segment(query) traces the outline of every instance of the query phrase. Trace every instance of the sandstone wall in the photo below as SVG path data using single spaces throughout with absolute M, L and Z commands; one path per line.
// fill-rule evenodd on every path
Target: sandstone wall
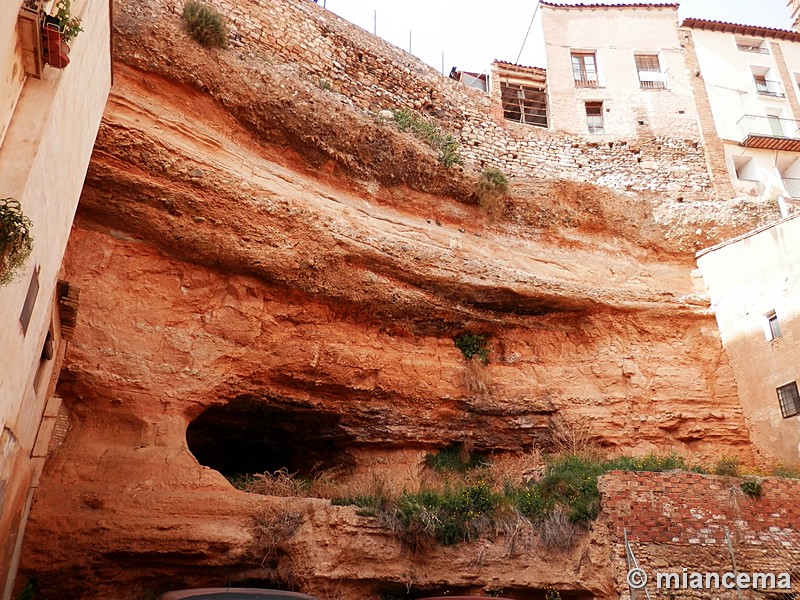
M 620 191 L 656 191 L 681 200 L 715 198 L 709 178 L 704 151 L 691 116 L 691 106 L 686 106 L 689 116 L 682 116 L 678 135 L 655 135 L 649 123 L 637 128 L 634 136 L 603 136 L 598 139 L 504 121 L 500 108 L 488 95 L 445 77 L 413 56 L 310 2 L 304 1 L 251 0 L 237 4 L 226 0 L 212 0 L 230 21 L 237 52 L 253 53 L 277 69 L 282 62 L 298 65 L 298 75 L 332 92 L 344 95 L 361 109 L 375 112 L 386 109 L 411 108 L 435 116 L 442 127 L 453 131 L 460 137 L 462 154 L 476 167 L 495 166 L 512 176 L 552 179 L 563 178 L 596 183 Z M 175 0 L 166 0 L 178 12 L 181 5 Z M 668 102 L 667 112 L 675 112 L 673 103 Z M 659 109 L 660 99 L 652 110 Z

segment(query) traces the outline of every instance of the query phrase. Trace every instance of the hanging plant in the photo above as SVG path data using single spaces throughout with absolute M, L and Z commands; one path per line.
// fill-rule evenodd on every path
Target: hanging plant
M 82 20 L 71 13 L 71 0 L 60 0 L 55 4 L 56 11 L 55 18 L 58 19 L 62 39 L 65 43 L 69 43 L 83 30 L 81 26 Z
M 31 232 L 32 223 L 22 212 L 19 202 L 11 198 L 0 199 L 0 285 L 5 285 L 15 280 L 19 275 L 33 249 L 33 240 Z

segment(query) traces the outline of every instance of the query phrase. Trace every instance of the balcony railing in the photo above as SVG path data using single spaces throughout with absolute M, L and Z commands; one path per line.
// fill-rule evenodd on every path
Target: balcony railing
M 800 179 L 792 178 L 782 178 L 783 184 L 786 191 L 792 198 L 800 198 Z
M 755 83 L 757 92 L 759 95 L 763 95 L 775 97 L 786 97 L 782 83 L 778 81 L 760 80 L 756 80 Z
M 766 46 L 754 44 L 737 44 L 738 50 L 748 52 L 763 54 L 769 54 L 769 50 Z
M 777 150 L 800 151 L 800 123 L 794 120 L 770 116 L 744 115 L 738 122 L 743 138 L 741 145 L 747 147 L 765 148 Z
M 639 71 L 638 74 L 641 89 L 665 89 L 667 86 L 667 74 L 662 72 L 654 71 Z

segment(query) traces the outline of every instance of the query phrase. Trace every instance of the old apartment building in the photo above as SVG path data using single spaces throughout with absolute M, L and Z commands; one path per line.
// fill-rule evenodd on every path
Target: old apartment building
M 706 102 L 711 115 L 704 114 L 704 102 L 697 103 L 701 108 L 699 117 L 710 146 L 722 144 L 725 167 L 735 194 L 745 194 L 774 198 L 786 216 L 785 202 L 800 198 L 800 91 L 800 34 L 789 31 L 686 18 L 681 28 L 691 39 L 698 66 L 696 77 L 702 80 L 703 86 L 698 91 Z
M 14 199 L 32 223 L 33 249 L 19 278 L 0 289 L 0 483 L 0 598 L 10 598 L 26 517 L 60 407 L 53 391 L 75 307 L 75 292 L 67 282 L 58 282 L 59 270 L 111 82 L 110 7 L 109 0 L 72 0 L 72 14 L 82 19 L 83 32 L 64 49 L 56 31 L 47 33 L 44 15 L 53 11 L 53 1 L 15 0 L 0 13 L 0 38 L 3 42 L 0 65 L 0 198 Z M 48 34 L 58 46 L 48 51 Z
M 541 3 L 543 35 L 547 62 L 547 82 L 553 128 L 577 134 L 616 137 L 633 137 L 644 135 L 697 138 L 698 132 L 692 93 L 677 28 L 677 4 L 631 4 L 612 6 L 600 4 L 558 4 L 545 1 Z

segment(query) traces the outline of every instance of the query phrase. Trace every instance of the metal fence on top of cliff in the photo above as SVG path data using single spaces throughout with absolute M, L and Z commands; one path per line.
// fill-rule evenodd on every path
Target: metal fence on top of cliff
M 410 21 L 399 21 L 375 9 L 369 9 L 347 0 L 317 0 L 316 3 L 346 20 L 380 37 L 386 41 L 408 52 L 441 72 L 443 76 L 448 74 L 450 65 L 445 61 L 454 59 L 448 56 L 443 47 L 427 40 L 415 33 Z

